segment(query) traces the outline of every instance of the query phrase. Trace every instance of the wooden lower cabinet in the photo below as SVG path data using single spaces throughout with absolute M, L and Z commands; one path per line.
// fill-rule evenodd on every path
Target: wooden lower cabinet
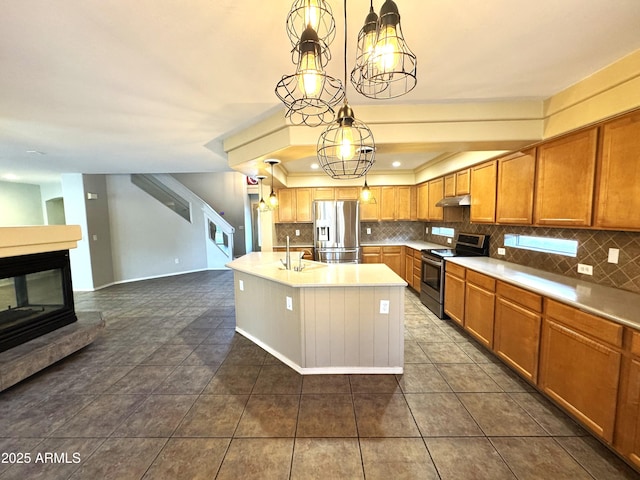
M 614 442 L 614 446 L 640 470 L 640 332 L 633 332 L 627 328 L 627 336 L 631 344 L 630 348 L 631 352 L 623 361 L 620 385 L 620 392 Z
M 413 273 L 413 279 L 412 286 L 415 291 L 420 292 L 421 288 L 422 264 L 422 254 L 420 250 L 414 250 Z
M 546 311 L 542 332 L 539 385 L 544 392 L 599 436 L 608 442 L 612 442 L 613 438 L 621 361 L 622 326 L 613 323 L 551 300 L 547 300 Z
M 445 264 L 445 300 L 444 309 L 445 313 L 449 315 L 452 320 L 462 326 L 464 325 L 465 311 L 465 286 L 466 268 L 447 262 Z
M 382 263 L 382 247 L 378 246 L 364 246 L 361 251 L 362 263 Z
M 402 277 L 404 264 L 403 257 L 403 246 L 383 246 L 381 259 L 383 263 L 393 270 L 396 274 Z
M 466 276 L 464 323 L 464 328 L 481 343 L 489 348 L 493 348 L 494 313 L 495 307 L 495 279 L 479 273 L 469 270 Z
M 404 258 L 405 264 L 404 274 L 403 279 L 407 282 L 409 287 L 413 288 L 413 261 L 414 249 L 411 248 L 406 246 Z
M 494 339 L 494 350 L 497 356 L 532 383 L 536 383 L 538 375 L 539 352 L 542 318 L 542 298 L 538 295 L 502 282 L 498 281 L 495 314 Z

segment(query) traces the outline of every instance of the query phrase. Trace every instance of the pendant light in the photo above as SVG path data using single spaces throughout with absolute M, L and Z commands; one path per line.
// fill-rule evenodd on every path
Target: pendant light
M 364 203 L 370 203 L 370 202 L 372 198 L 372 193 L 367 183 L 366 176 L 365 174 L 365 182 L 360 194 L 360 200 Z
M 322 53 L 327 50 L 324 46 L 310 23 L 302 33 L 299 41 L 294 50 L 294 56 L 297 60 L 297 68 L 294 75 L 284 75 L 276 87 L 275 92 L 278 97 L 288 108 L 285 116 L 295 125 L 301 125 L 316 126 L 332 122 L 335 117 L 334 107 L 340 103 L 344 97 L 344 91 L 342 82 L 326 74 L 324 67 L 329 57 Z
M 314 29 L 325 46 L 329 46 L 335 38 L 336 30 L 335 22 L 330 5 L 324 0 L 295 0 L 286 19 L 286 30 L 292 46 L 295 48 L 300 41 L 303 33 L 309 25 Z
M 263 162 L 271 166 L 271 191 L 269 197 L 269 207 L 273 209 L 273 208 L 277 208 L 278 204 L 278 199 L 275 193 L 274 188 L 274 165 L 280 164 L 280 160 L 276 159 L 267 159 Z
M 415 55 L 409 48 L 404 39 L 400 22 L 400 15 L 396 3 L 392 0 L 386 0 L 381 8 L 377 24 L 377 30 L 375 46 L 371 48 L 372 15 L 373 6 L 371 1 L 370 12 L 360 33 L 356 58 L 356 65 L 351 73 L 351 80 L 356 90 L 369 98 L 380 99 L 399 97 L 411 91 L 417 85 L 417 60 Z
M 317 154 L 320 165 L 329 176 L 336 179 L 348 179 L 362 177 L 368 172 L 375 160 L 375 145 L 373 135 L 369 128 L 363 123 L 356 120 L 353 110 L 349 105 L 345 94 L 344 103 L 338 113 L 336 122 L 331 124 L 321 135 L 318 141 Z M 346 90 L 347 65 L 347 21 L 346 0 L 344 0 L 344 78 Z
M 265 211 L 269 210 L 269 208 L 268 204 L 264 201 L 262 184 L 264 179 L 267 178 L 265 175 L 259 175 L 255 178 L 257 178 L 259 182 L 259 195 L 258 210 L 262 212 Z

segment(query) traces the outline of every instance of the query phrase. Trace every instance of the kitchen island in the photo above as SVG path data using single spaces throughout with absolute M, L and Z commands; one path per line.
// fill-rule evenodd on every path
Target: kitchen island
M 406 282 L 388 267 L 381 264 L 327 264 L 303 260 L 304 270 L 285 270 L 280 261 L 285 257 L 283 253 L 262 252 L 247 254 L 226 265 L 234 271 L 234 281 L 236 316 L 236 331 L 249 339 L 301 374 L 395 374 L 403 372 L 404 356 L 404 289 Z M 298 259 L 292 255 L 292 266 L 298 266 Z

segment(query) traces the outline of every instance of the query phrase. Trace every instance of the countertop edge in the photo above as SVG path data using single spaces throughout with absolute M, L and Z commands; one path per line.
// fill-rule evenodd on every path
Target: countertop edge
M 478 272 L 554 300 L 640 331 L 640 321 L 631 320 L 632 312 L 640 312 L 640 295 L 627 291 L 567 277 L 537 269 L 486 257 L 450 257 L 447 261 Z M 518 274 L 537 278 L 541 284 L 548 283 L 571 290 L 577 298 L 573 299 L 559 294 L 552 289 L 534 285 L 520 281 L 516 278 Z M 496 272 L 499 268 L 506 269 L 504 273 Z

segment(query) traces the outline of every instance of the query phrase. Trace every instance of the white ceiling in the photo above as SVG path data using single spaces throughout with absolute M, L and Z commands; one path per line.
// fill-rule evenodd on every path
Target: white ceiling
M 282 75 L 294 73 L 284 22 L 293 0 L 57 0 L 4 0 L 0 6 L 0 176 L 11 172 L 27 183 L 43 181 L 52 173 L 211 172 L 228 170 L 221 139 L 280 108 L 273 89 Z M 542 99 L 551 96 L 640 47 L 640 0 L 397 0 L 405 38 L 418 57 L 418 87 L 393 102 L 414 104 L 506 99 Z M 343 2 L 330 1 L 338 28 L 327 73 L 342 79 Z M 370 6 L 367 0 L 348 1 L 349 65 L 352 61 L 355 39 Z M 347 87 L 351 106 L 375 102 L 364 98 Z M 373 7 L 379 10 L 383 0 L 376 0 Z M 386 168 L 385 161 L 373 168 Z

